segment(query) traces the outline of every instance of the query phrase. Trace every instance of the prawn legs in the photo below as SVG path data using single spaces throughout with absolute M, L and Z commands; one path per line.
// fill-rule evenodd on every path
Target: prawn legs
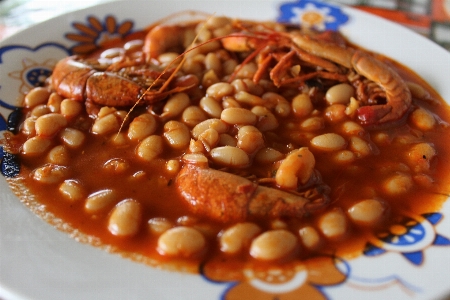
M 182 77 L 175 78 L 170 86 L 166 82 L 158 89 L 149 90 L 145 85 L 123 76 L 118 72 L 109 71 L 93 65 L 77 56 L 70 56 L 59 61 L 55 67 L 52 76 L 52 87 L 62 96 L 77 101 L 85 101 L 102 106 L 127 107 L 135 105 L 139 100 L 146 104 L 152 104 L 161 100 L 171 94 L 184 91 L 189 89 L 196 85 L 198 80 L 192 76 L 187 75 Z M 162 72 L 147 70 L 148 79 L 165 81 L 160 76 Z
M 234 36 L 226 37 L 222 42 L 226 49 L 237 52 L 254 51 L 249 57 L 253 58 L 260 54 L 259 69 L 254 78 L 256 82 L 262 77 L 262 73 L 267 70 L 272 60 L 277 62 L 270 71 L 270 77 L 276 86 L 280 86 L 297 82 L 303 82 L 312 78 L 320 78 L 334 80 L 341 82 L 350 81 L 355 85 L 360 85 L 365 80 L 376 84 L 382 92 L 378 92 L 373 103 L 367 103 L 366 99 L 358 99 L 360 106 L 356 112 L 356 116 L 362 125 L 382 125 L 401 120 L 410 110 L 412 100 L 410 91 L 407 85 L 395 71 L 383 62 L 367 52 L 346 47 L 331 40 L 318 39 L 298 32 L 287 33 L 283 32 L 271 32 L 264 34 L 260 32 L 254 34 L 250 31 Z M 286 73 L 292 69 L 294 57 L 309 66 L 316 66 L 313 72 L 298 74 L 294 76 L 285 78 Z M 362 80 L 352 81 L 351 77 L 355 72 Z M 269 48 L 272 53 L 266 55 Z
M 361 123 L 365 125 L 376 125 L 399 120 L 409 111 L 412 101 L 411 93 L 406 83 L 397 72 L 381 61 L 370 54 L 361 50 L 356 50 L 349 48 L 344 48 L 331 43 L 320 41 L 304 35 L 297 34 L 293 36 L 293 42 L 304 50 L 337 63 L 376 83 L 385 92 L 386 103 L 382 104 L 368 105 L 362 106 L 357 109 L 357 116 Z

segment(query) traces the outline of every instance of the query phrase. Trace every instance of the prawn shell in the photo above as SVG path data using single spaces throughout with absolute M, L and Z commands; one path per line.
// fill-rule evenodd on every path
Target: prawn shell
M 77 60 L 77 56 L 71 56 L 66 58 L 59 61 L 56 65 L 53 71 L 52 76 L 52 85 L 61 96 L 74 100 L 79 101 L 84 101 L 84 94 L 87 81 L 90 76 L 95 73 L 95 70 L 88 66 L 78 61 Z
M 131 106 L 135 104 L 144 91 L 141 86 L 121 76 L 108 72 L 97 72 L 92 74 L 87 81 L 86 88 L 86 93 L 87 99 L 89 99 L 96 103 L 107 106 Z
M 305 198 L 285 191 L 263 186 L 258 186 L 252 200 L 249 204 L 249 211 L 250 215 L 261 217 L 268 217 L 273 219 L 281 217 L 292 217 L 301 218 L 309 212 L 307 209 L 311 201 Z
M 281 190 L 259 185 L 243 177 L 209 168 L 188 164 L 183 167 L 176 180 L 176 185 L 178 190 L 182 197 L 187 203 L 193 213 L 211 218 L 217 221 L 226 223 L 244 221 L 248 217 L 267 218 L 292 217 L 301 218 L 315 210 L 320 209 L 328 205 L 329 199 L 324 193 L 317 200 L 311 200 L 296 194 Z
M 188 203 L 193 213 L 204 215 L 222 222 L 232 222 L 245 220 L 248 214 L 248 204 L 252 196 L 258 185 L 244 178 L 231 174 L 207 168 L 202 168 L 191 165 L 185 165 L 178 175 L 176 182 L 177 188 L 181 195 Z

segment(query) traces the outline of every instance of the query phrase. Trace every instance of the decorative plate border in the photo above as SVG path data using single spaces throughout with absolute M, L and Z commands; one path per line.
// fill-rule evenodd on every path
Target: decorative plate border
M 369 242 L 362 257 L 357 260 L 347 260 L 339 257 L 319 256 L 297 263 L 289 269 L 274 268 L 261 272 L 245 271 L 245 279 L 241 281 L 222 281 L 208 276 L 205 265 L 200 267 L 200 276 L 209 284 L 222 286 L 221 299 L 243 298 L 274 299 L 293 299 L 301 295 L 306 299 L 331 299 L 337 288 L 342 287 L 355 291 L 377 291 L 397 287 L 412 298 L 421 294 L 425 289 L 398 274 L 396 266 L 387 266 L 380 272 L 361 272 L 360 264 L 370 260 L 379 259 L 391 255 L 402 255 L 411 268 L 420 268 L 426 264 L 426 252 L 433 247 L 450 247 L 450 239 L 439 233 L 436 226 L 444 216 L 439 211 L 420 216 L 405 216 L 403 220 L 390 228 L 389 232 L 381 234 Z M 0 48 L 0 70 L 14 70 L 2 75 L 0 83 L 0 138 L 7 138 L 7 132 L 15 128 L 20 115 L 20 107 L 8 103 L 18 103 L 31 88 L 41 85 L 57 62 L 44 57 L 62 57 L 73 54 L 83 54 L 99 48 L 112 39 L 122 39 L 135 33 L 133 20 L 120 21 L 113 15 L 108 15 L 103 19 L 93 15 L 88 15 L 85 22 L 73 22 L 72 26 L 77 32 L 68 32 L 63 36 L 73 44 L 69 47 L 58 43 L 43 43 L 34 48 L 21 45 L 9 45 Z M 305 0 L 280 4 L 278 22 L 299 24 L 319 30 L 338 30 L 340 26 L 349 21 L 349 17 L 337 6 L 318 1 Z M 16 155 L 8 152 L 0 143 L 1 174 L 6 177 L 16 177 L 20 168 Z M 18 100 L 11 99 L 11 95 L 20 95 Z

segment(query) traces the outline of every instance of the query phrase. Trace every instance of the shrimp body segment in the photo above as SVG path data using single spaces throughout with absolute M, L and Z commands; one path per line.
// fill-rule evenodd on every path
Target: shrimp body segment
M 188 204 L 193 212 L 200 215 L 205 215 L 215 220 L 226 223 L 230 222 L 245 221 L 249 216 L 260 217 L 278 218 L 283 216 L 300 218 L 312 211 L 327 205 L 328 201 L 328 197 L 324 195 L 313 201 L 300 195 L 273 188 L 262 186 L 245 178 L 236 175 L 206 167 L 201 167 L 190 164 L 186 164 L 180 172 L 176 180 L 176 185 L 179 192 L 183 198 Z
M 138 83 L 126 77 L 122 73 L 112 70 L 108 70 L 108 67 L 98 66 L 99 62 L 85 60 L 78 56 L 70 56 L 59 61 L 55 67 L 52 76 L 52 87 L 62 96 L 72 100 L 90 102 L 102 106 L 111 106 L 115 107 L 126 106 L 132 106 L 140 100 L 146 104 L 151 104 L 159 101 L 171 94 L 184 91 L 195 86 L 198 82 L 194 80 L 187 84 L 183 82 L 189 75 L 175 79 L 172 85 L 163 85 L 164 89 L 160 89 L 154 88 L 149 91 L 146 85 Z M 161 71 L 148 69 L 144 71 L 151 78 L 156 80 L 161 75 Z

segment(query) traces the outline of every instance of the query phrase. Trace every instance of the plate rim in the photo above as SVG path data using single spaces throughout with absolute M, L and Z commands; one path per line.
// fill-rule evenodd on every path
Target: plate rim
M 443 48 L 424 37 L 416 33 L 411 30 L 400 25 L 381 18 L 382 17 L 375 16 L 363 11 L 358 11 L 354 8 L 348 7 L 342 5 L 338 5 L 347 13 L 352 16 L 359 14 L 363 17 L 372 20 L 376 20 L 384 25 L 383 26 L 389 27 L 393 26 L 397 28 L 396 30 L 401 32 L 408 36 L 415 36 L 414 39 L 418 38 L 429 47 L 434 48 L 439 48 L 442 50 L 432 50 L 435 51 L 440 52 L 439 57 L 442 55 L 443 57 L 447 56 L 450 58 L 450 53 Z M 71 12 L 66 13 L 51 19 L 45 21 L 36 25 L 22 30 L 8 37 L 0 42 L 0 48 L 17 39 L 30 34 L 28 33 L 38 28 L 42 28 L 51 24 L 55 23 L 55 19 L 61 19 L 69 17 L 74 17 L 75 15 L 82 14 L 92 9 L 97 10 L 101 10 L 112 5 L 118 2 L 105 2 L 91 7 Z M 1 296 L 3 291 L 6 294 L 3 296 L 10 298 L 20 297 L 20 299 L 26 299 L 30 298 L 25 295 L 20 296 L 20 293 L 9 291 L 8 287 L 4 286 L 0 280 L 0 294 Z M 56 233 L 57 239 L 67 240 L 66 235 L 62 236 L 58 233 Z M 445 293 L 443 293 L 443 296 L 450 295 L 450 283 Z M 342 26 L 344 33 L 348 31 L 348 27 L 352 25 L 350 24 Z M 6 197 L 10 197 L 7 192 L 5 193 L 1 190 L 0 195 L 2 197 L 6 195 Z M 450 208 L 447 200 L 445 211 L 449 211 Z M 4 207 L 0 205 L 0 217 L 1 215 L 1 211 Z M 3 186 L 4 180 L 1 181 L 0 186 Z M 259 1 L 257 1 L 246 1 L 255 3 Z M 450 94 L 449 96 L 447 101 L 448 103 L 450 100 Z M 119 259 L 125 261 L 130 262 L 127 260 L 123 260 L 120 256 Z M 279 1 L 269 1 L 274 3 Z M 170 2 L 179 2 L 177 1 L 167 1 Z M 227 2 L 222 0 L 218 2 Z M 134 1 L 135 4 L 140 1 Z M 0 230 L 0 234 L 4 231 Z M 93 246 L 89 246 L 88 245 L 89 249 Z M 112 256 L 117 257 L 117 254 Z M 208 1 L 201 1 L 204 2 L 210 2 Z M 0 245 L 0 251 L 1 249 L 1 243 Z M 450 59 L 449 60 L 449 66 L 450 64 Z M 146 1 L 142 1 L 143 3 Z M 441 211 L 445 209 L 443 208 Z M 118 1 L 123 2 L 125 1 Z M 0 273 L 1 276 L 1 270 Z

